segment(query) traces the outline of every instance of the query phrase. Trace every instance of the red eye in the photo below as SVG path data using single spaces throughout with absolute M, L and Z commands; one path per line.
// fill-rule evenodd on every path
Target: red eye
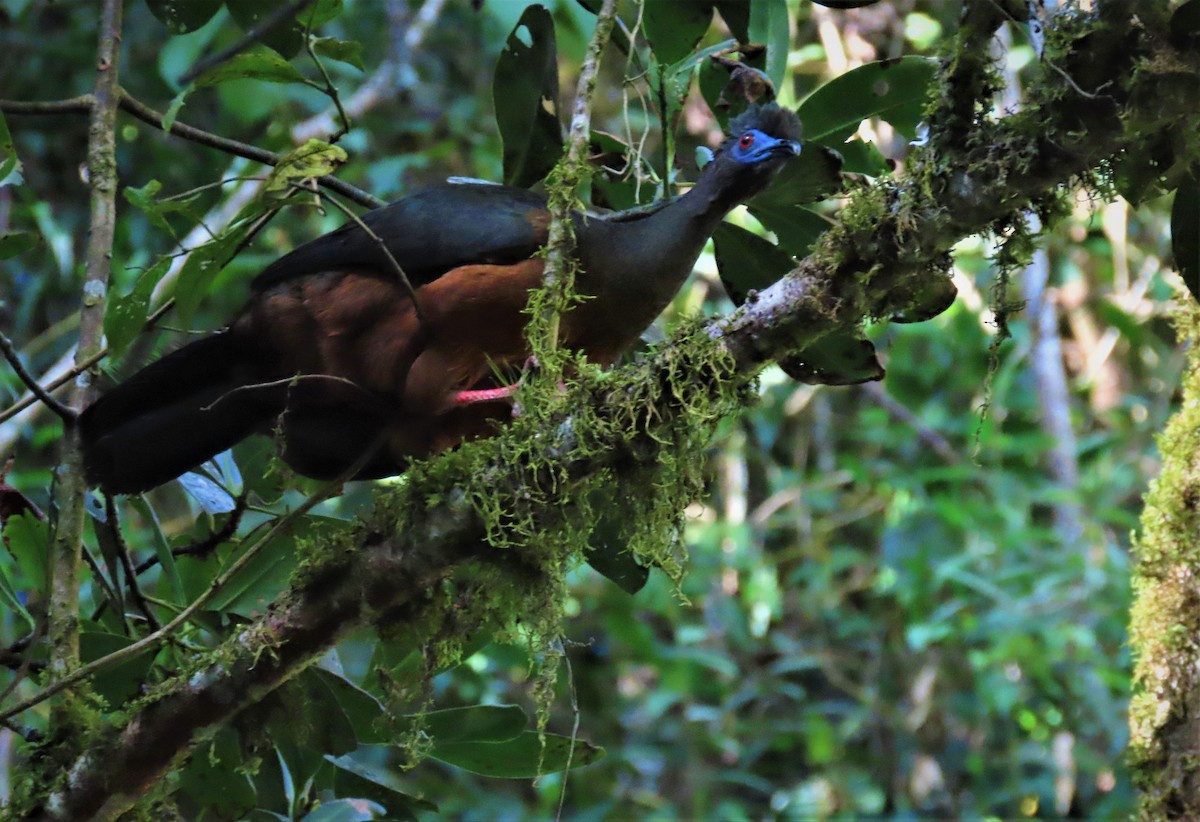
M 755 138 L 754 134 L 751 132 L 747 132 L 740 137 L 738 144 L 741 149 L 748 149 L 753 145 Z

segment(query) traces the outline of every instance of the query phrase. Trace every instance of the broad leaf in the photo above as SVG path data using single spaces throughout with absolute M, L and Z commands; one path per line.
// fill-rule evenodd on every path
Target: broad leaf
M 821 235 L 832 226 L 832 222 L 819 214 L 797 205 L 784 205 L 769 201 L 749 205 L 749 212 L 766 228 L 775 234 L 779 246 L 793 256 L 800 258 L 807 256 Z
M 776 89 L 781 88 L 785 80 L 790 41 L 790 27 L 786 0 L 750 0 L 749 37 L 751 42 L 766 45 L 766 56 L 765 71 Z
M 384 771 L 360 761 L 354 754 L 337 757 L 327 756 L 326 760 L 335 767 L 333 786 L 336 793 L 342 796 L 355 796 L 370 799 L 386 807 L 389 819 L 417 820 L 419 811 L 436 812 L 438 807 L 431 802 L 412 796 L 402 790 L 400 782 L 390 772 Z
M 111 358 L 120 357 L 144 327 L 148 313 L 150 301 L 155 287 L 170 268 L 171 260 L 165 257 L 140 275 L 129 293 L 123 295 L 111 294 L 106 309 L 104 320 L 104 331 Z
M 525 731 L 513 739 L 502 742 L 468 742 L 444 744 L 435 744 L 430 754 L 433 758 L 481 775 L 502 778 L 529 779 L 541 775 L 589 765 L 603 756 L 604 750 L 587 742 L 553 734 L 544 734 L 544 750 L 536 731 Z
M 310 139 L 304 144 L 282 158 L 269 175 L 263 187 L 265 191 L 278 196 L 289 197 L 295 186 L 310 180 L 330 174 L 348 159 L 348 153 L 342 148 L 317 139 Z
M 562 132 L 557 113 L 558 73 L 554 24 L 550 14 L 543 6 L 533 5 L 526 9 L 509 37 L 496 65 L 493 84 L 493 97 L 497 123 L 503 144 L 504 183 L 519 187 L 528 187 L 545 177 L 557 162 L 562 150 Z
M 712 0 L 645 0 L 643 21 L 646 38 L 659 62 L 666 65 L 678 62 L 689 55 L 708 30 L 712 17 Z
M 908 56 L 900 58 L 870 63 L 844 73 L 817 89 L 799 105 L 797 112 L 804 125 L 806 139 L 834 144 L 845 141 L 867 117 L 879 117 L 910 138 L 915 137 L 930 86 L 935 76 L 937 63 L 931 58 Z
M 819 145 L 806 142 L 801 155 L 788 161 L 777 177 L 766 190 L 750 201 L 750 206 L 785 207 L 817 202 L 833 196 L 842 188 L 841 169 L 843 163 L 840 153 Z
M 365 66 L 363 58 L 363 47 L 361 43 L 329 37 L 327 38 L 316 38 L 313 43 L 314 51 L 318 54 L 333 60 L 351 65 L 361 71 L 365 71 Z
M 139 693 L 146 679 L 156 651 L 152 648 L 148 648 L 130 659 L 105 667 L 90 680 L 93 688 L 113 707 L 119 706 Z M 82 662 L 89 663 L 132 644 L 132 638 L 100 631 L 81 631 L 80 636 L 80 652 Z
M 207 809 L 214 818 L 237 819 L 254 806 L 257 794 L 248 773 L 248 763 L 244 762 L 237 732 L 227 727 L 219 729 L 211 740 L 198 744 L 179 776 L 180 789 L 200 807 Z
M 464 742 L 477 742 L 498 743 L 514 739 L 522 733 L 529 723 L 529 717 L 519 705 L 475 705 L 465 707 L 431 711 L 420 717 L 426 732 L 433 738 L 436 745 Z
M 234 79 L 250 79 L 274 83 L 293 83 L 308 84 L 306 78 L 291 64 L 275 52 L 261 47 L 238 55 L 206 72 L 194 82 L 193 88 L 198 89 L 209 87 Z
M 40 235 L 29 232 L 18 231 L 0 234 L 0 260 L 11 258 L 27 251 L 37 246 L 41 240 Z

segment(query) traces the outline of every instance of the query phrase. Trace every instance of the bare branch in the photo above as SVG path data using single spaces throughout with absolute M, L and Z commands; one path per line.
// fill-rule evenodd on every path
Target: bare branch
M 118 83 L 122 10 L 122 0 L 104 0 L 99 21 L 95 80 L 88 133 L 87 163 L 90 198 L 90 216 L 76 360 L 76 367 L 100 351 L 116 219 L 117 168 L 115 132 L 117 107 L 120 96 Z M 47 632 L 49 643 L 48 681 L 53 684 L 68 682 L 80 664 L 78 620 L 79 581 L 87 486 L 83 469 L 82 447 L 77 426 L 68 425 L 63 439 L 60 480 L 57 486 L 58 518 L 50 549 Z M 54 733 L 70 735 L 81 730 L 74 694 L 51 705 L 51 726 Z M 82 371 L 72 391 L 72 404 L 79 409 L 87 406 L 91 395 L 91 379 Z
M 243 36 L 222 51 L 199 60 L 177 79 L 180 86 L 185 86 L 204 73 L 226 62 L 259 42 L 281 24 L 294 17 L 305 8 L 312 4 L 315 0 L 294 0 L 290 4 L 280 7 L 243 33 Z
M 32 394 L 65 422 L 73 422 L 78 414 L 74 409 L 60 402 L 41 387 L 34 377 L 30 374 L 21 361 L 12 341 L 0 331 L 0 350 L 3 354 L 18 377 L 26 386 Z

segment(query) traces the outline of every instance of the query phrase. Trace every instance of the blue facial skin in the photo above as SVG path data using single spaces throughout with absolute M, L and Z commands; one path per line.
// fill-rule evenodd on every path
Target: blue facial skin
M 731 157 L 740 162 L 750 164 L 762 161 L 774 156 L 798 156 L 801 152 L 801 144 L 796 141 L 774 138 L 756 129 L 752 129 L 741 134 L 731 151 Z

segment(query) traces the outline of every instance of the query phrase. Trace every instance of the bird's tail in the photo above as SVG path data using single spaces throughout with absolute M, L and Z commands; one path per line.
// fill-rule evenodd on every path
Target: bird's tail
M 233 331 L 225 331 L 189 344 L 156 361 L 88 406 L 79 418 L 87 480 L 111 493 L 137 493 L 171 480 L 249 435 L 264 421 L 281 410 L 279 391 L 250 388 L 256 368 L 253 348 Z

